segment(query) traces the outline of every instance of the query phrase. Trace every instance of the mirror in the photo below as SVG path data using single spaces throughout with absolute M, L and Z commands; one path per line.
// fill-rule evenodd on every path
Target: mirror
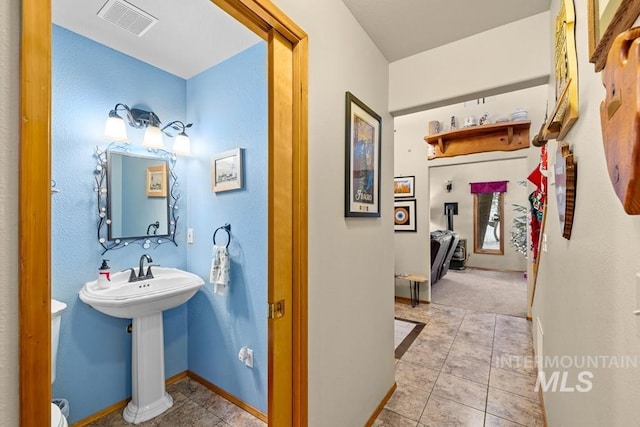
M 177 180 L 174 170 L 176 158 L 174 154 L 158 150 L 158 156 L 152 157 L 130 153 L 128 148 L 120 146 L 110 146 L 103 152 L 96 148 L 96 155 L 99 160 L 96 179 L 98 198 L 99 221 L 98 226 L 98 237 L 105 253 L 109 250 L 127 246 L 131 243 L 139 243 L 147 250 L 151 245 L 172 242 L 177 246 L 175 235 L 177 202 L 179 195 L 176 190 Z
M 107 156 L 108 164 L 108 174 L 107 212 L 111 222 L 108 227 L 109 241 L 118 238 L 136 238 L 146 236 L 169 236 L 169 216 L 167 191 L 168 183 L 167 173 L 168 167 L 167 162 L 161 159 L 138 156 L 127 153 L 110 151 Z
M 503 193 L 499 192 L 481 193 L 474 194 L 474 253 L 504 255 L 504 242 L 502 238 L 504 227 L 503 221 L 504 213 L 504 202 Z

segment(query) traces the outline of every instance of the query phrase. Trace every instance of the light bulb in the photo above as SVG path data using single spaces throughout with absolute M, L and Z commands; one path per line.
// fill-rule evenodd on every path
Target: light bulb
M 157 126 L 153 125 L 149 125 L 146 129 L 143 140 L 142 145 L 149 148 L 163 148 L 164 146 L 163 140 L 162 133 L 161 129 Z
M 104 138 L 109 140 L 128 143 L 128 140 L 126 130 L 126 125 L 122 117 L 119 116 L 114 110 L 110 113 L 105 125 Z
M 190 144 L 190 138 L 183 132 L 182 132 L 176 136 L 173 147 L 173 152 L 177 154 L 186 155 L 191 155 Z

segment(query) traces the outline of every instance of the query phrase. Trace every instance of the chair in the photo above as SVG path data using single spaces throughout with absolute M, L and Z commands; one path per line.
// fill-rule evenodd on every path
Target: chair
M 448 230 L 452 237 L 451 242 L 448 249 L 439 272 L 438 280 L 445 276 L 449 269 L 451 260 L 456 249 L 460 238 L 459 234 Z
M 440 231 L 435 231 L 430 233 L 431 241 L 431 285 L 435 284 L 440 279 L 440 273 L 443 263 L 448 251 L 452 237 L 452 234 L 447 233 Z

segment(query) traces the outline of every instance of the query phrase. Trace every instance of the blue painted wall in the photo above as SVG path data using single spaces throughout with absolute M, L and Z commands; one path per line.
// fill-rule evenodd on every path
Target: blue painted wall
M 207 279 L 212 247 L 211 236 L 216 226 L 231 222 L 233 239 L 229 248 L 232 260 L 231 291 L 225 298 L 213 294 L 209 284 L 187 304 L 164 313 L 165 367 L 168 376 L 190 369 L 247 403 L 266 412 L 266 259 L 267 129 L 266 46 L 264 42 L 187 81 L 172 75 L 54 25 L 53 29 L 52 152 L 52 176 L 61 192 L 52 196 L 52 296 L 69 306 L 63 313 L 54 397 L 69 398 L 71 408 L 70 423 L 79 420 L 129 396 L 131 392 L 131 336 L 124 331 L 130 321 L 106 316 L 88 307 L 78 299 L 77 294 L 84 282 L 95 279 L 101 258 L 108 258 L 114 272 L 137 264 L 141 254 L 150 253 L 157 264 L 187 269 Z M 97 202 L 95 191 L 95 147 L 106 148 L 102 135 L 107 114 L 117 102 L 155 111 L 163 121 L 180 120 L 192 122 L 192 158 L 179 158 L 176 168 L 182 194 L 177 235 L 179 246 L 168 244 L 146 250 L 137 244 L 102 255 L 96 236 Z M 210 189 L 211 155 L 237 146 L 245 148 L 245 190 L 214 194 Z M 238 361 L 237 353 L 244 344 L 255 349 L 255 368 L 251 371 Z M 127 127 L 132 153 L 149 154 L 140 147 L 143 131 Z M 195 230 L 195 245 L 186 245 L 186 224 Z
M 230 289 L 227 297 L 213 294 L 213 285 L 208 285 L 188 302 L 189 335 L 188 344 L 189 369 L 263 412 L 267 412 L 267 309 L 267 146 L 267 47 L 265 42 L 261 42 L 187 81 L 187 117 L 195 124 L 191 133 L 194 158 L 189 161 L 189 193 L 188 208 L 189 226 L 194 228 L 195 243 L 188 246 L 188 269 L 208 280 L 212 249 L 212 234 L 216 228 L 226 223 L 231 224 L 232 239 L 229 248 L 231 263 Z M 244 149 L 244 189 L 217 193 L 211 192 L 211 159 L 213 155 L 239 147 Z M 238 360 L 238 352 L 243 345 L 254 349 L 254 368 L 250 369 Z M 219 243 L 226 244 L 226 233 L 220 231 L 216 237 Z
M 97 241 L 97 202 L 94 177 L 97 160 L 94 156 L 95 146 L 106 147 L 103 137 L 104 125 L 108 113 L 118 101 L 133 107 L 147 107 L 156 112 L 162 120 L 186 120 L 186 81 L 54 25 L 53 29 L 52 152 L 52 176 L 61 192 L 52 196 L 52 297 L 68 304 L 62 316 L 56 380 L 52 395 L 69 399 L 71 409 L 70 422 L 79 420 L 131 395 L 131 335 L 124 330 L 131 320 L 113 318 L 95 311 L 80 301 L 77 295 L 84 282 L 96 279 L 101 258 L 101 248 Z M 178 247 L 168 244 L 146 250 L 137 244 L 105 254 L 114 272 L 137 264 L 141 254 L 148 253 L 161 265 L 186 268 L 185 223 L 184 217 L 177 230 L 183 242 Z M 187 369 L 187 306 L 182 306 L 164 313 L 166 375 L 172 375 Z M 127 127 L 132 150 L 147 153 L 140 148 L 143 131 Z M 187 177 L 185 166 L 179 159 L 176 172 L 185 184 Z

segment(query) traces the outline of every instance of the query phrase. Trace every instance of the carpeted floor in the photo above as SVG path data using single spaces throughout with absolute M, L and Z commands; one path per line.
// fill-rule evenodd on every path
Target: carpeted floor
M 450 269 L 446 275 L 432 286 L 432 302 L 438 304 L 493 313 L 522 317 L 526 317 L 527 293 L 527 281 L 521 272 L 516 273 L 480 270 L 471 268 L 459 271 Z

